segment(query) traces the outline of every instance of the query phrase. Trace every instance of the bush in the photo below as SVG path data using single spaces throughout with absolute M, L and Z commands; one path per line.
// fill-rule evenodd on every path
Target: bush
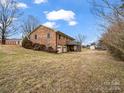
M 44 51 L 46 50 L 46 46 L 45 45 L 41 45 L 41 50 Z
M 41 45 L 37 43 L 36 42 L 33 46 L 33 49 L 38 51 L 41 50 Z
M 119 59 L 124 60 L 124 22 L 119 22 L 121 23 L 116 23 L 111 25 L 107 30 L 108 31 L 104 33 L 101 39 L 103 45 L 105 45 L 109 51 L 114 57 Z
M 36 43 L 33 45 L 33 49 L 39 51 L 41 50 L 44 51 L 46 50 L 46 46 L 45 45 L 41 45 L 41 44 Z
M 109 47 L 108 49 L 109 51 L 112 55 L 113 56 L 119 59 L 124 60 L 124 53 L 118 49 L 114 47 L 110 46 Z
M 22 41 L 22 47 L 26 48 L 27 49 L 32 49 L 33 47 L 32 48 L 32 43 L 26 36 Z
M 57 53 L 57 51 L 55 51 L 52 47 L 48 47 L 48 52 L 55 53 Z

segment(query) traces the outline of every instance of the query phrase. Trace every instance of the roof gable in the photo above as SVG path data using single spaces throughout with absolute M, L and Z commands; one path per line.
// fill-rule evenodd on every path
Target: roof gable
M 57 33 L 59 33 L 73 40 L 76 40 L 74 38 L 70 36 L 65 34 L 65 33 L 62 32 L 48 27 L 43 25 L 39 25 L 38 27 L 34 29 L 30 34 L 29 32 L 29 37 L 33 32 L 37 31 L 40 27 L 43 27 L 51 30 Z

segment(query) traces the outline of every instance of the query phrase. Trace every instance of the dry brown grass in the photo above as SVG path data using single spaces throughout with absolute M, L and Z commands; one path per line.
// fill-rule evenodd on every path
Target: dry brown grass
M 124 62 L 114 60 L 111 56 L 104 51 L 97 51 L 83 50 L 82 52 L 78 53 L 53 54 L 48 53 L 29 50 L 24 49 L 20 47 L 14 46 L 1 46 L 0 49 L 0 93 L 124 93 Z

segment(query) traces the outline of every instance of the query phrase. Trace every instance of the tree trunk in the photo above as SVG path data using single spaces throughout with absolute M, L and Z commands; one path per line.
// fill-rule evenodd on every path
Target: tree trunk
M 1 43 L 4 45 L 5 45 L 6 41 L 4 34 L 2 37 Z

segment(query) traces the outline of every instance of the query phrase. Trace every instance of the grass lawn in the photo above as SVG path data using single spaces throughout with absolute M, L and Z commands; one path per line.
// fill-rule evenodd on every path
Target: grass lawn
M 124 93 L 124 62 L 115 60 L 105 51 L 100 51 L 82 50 L 82 52 L 78 52 L 59 54 L 54 54 L 29 50 L 24 49 L 20 47 L 14 46 L 0 46 L 0 93 Z

